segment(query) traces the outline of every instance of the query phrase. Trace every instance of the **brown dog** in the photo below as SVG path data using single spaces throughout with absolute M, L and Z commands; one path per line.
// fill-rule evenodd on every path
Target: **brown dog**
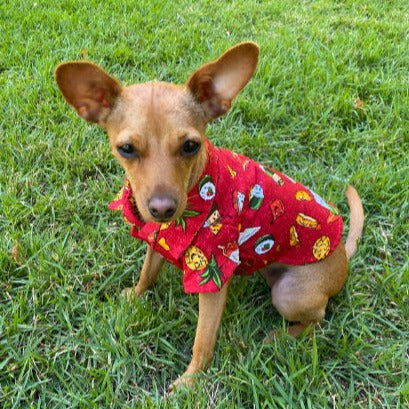
M 99 67 L 89 62 L 70 62 L 62 64 L 56 68 L 56 80 L 63 95 L 83 119 L 97 123 L 107 130 L 113 153 L 126 172 L 131 198 L 138 220 L 166 228 L 172 221 L 180 221 L 189 205 L 189 194 L 201 178 L 209 160 L 209 145 L 205 140 L 205 127 L 211 121 L 227 112 L 233 100 L 250 79 L 256 69 L 259 48 L 255 43 L 247 42 L 232 47 L 216 60 L 201 67 L 182 86 L 159 82 L 147 83 L 125 87 Z M 362 234 L 364 216 L 361 202 L 355 189 L 349 186 L 346 192 L 350 209 L 350 229 L 345 246 L 341 240 L 331 253 L 318 258 L 316 262 L 300 265 L 289 263 L 273 262 L 260 270 L 271 288 L 273 303 L 286 320 L 294 323 L 287 331 L 296 337 L 311 325 L 323 319 L 329 298 L 337 294 L 344 285 L 347 275 L 347 262 L 356 250 L 356 241 Z M 222 275 L 211 276 L 203 273 L 201 284 L 206 283 L 212 278 L 219 290 L 199 293 L 199 316 L 192 358 L 186 372 L 173 383 L 174 388 L 193 383 L 192 376 L 207 367 L 212 357 L 218 329 L 226 302 L 229 279 Z M 136 294 L 140 297 L 155 281 L 165 259 L 149 246 L 136 288 L 125 290 L 125 295 Z M 279 218 L 284 211 L 281 200 L 276 200 L 272 210 L 274 218 Z M 236 241 L 228 243 L 230 252 L 223 247 L 224 254 L 239 263 L 233 256 L 238 247 Z M 304 219 L 299 221 L 306 229 L 321 227 L 303 215 Z M 274 243 L 272 239 L 266 241 L 266 247 L 258 247 L 259 254 L 268 251 Z M 299 242 L 292 225 L 292 244 L 295 248 Z M 193 269 L 201 269 L 200 260 L 207 260 L 203 253 Z M 146 239 L 155 241 L 159 228 Z M 311 194 L 306 193 L 300 200 L 311 200 Z M 236 175 L 235 170 L 228 168 L 232 178 Z M 169 247 L 168 243 L 161 242 L 162 247 Z M 246 167 L 245 158 L 239 158 Z M 213 234 L 219 231 L 214 226 Z M 255 199 L 254 208 L 259 205 Z M 280 181 L 275 174 L 278 186 Z

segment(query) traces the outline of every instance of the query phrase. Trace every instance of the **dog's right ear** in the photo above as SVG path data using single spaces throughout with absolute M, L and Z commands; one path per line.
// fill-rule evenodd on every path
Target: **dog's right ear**
M 56 68 L 55 73 L 56 81 L 66 101 L 75 108 L 79 116 L 88 121 L 94 122 L 103 125 L 117 98 L 122 90 L 121 84 L 98 66 L 89 62 L 68 62 L 60 65 Z
M 257 44 L 252 42 L 243 42 L 229 49 L 216 60 L 208 63 L 204 65 L 191 75 L 187 82 L 187 86 L 197 102 L 201 105 L 208 122 L 226 113 L 230 108 L 232 101 L 250 80 L 256 68 L 258 60 L 259 48 Z

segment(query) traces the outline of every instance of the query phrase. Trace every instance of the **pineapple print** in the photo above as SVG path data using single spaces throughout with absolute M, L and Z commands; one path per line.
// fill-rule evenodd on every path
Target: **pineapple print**
M 314 244 L 313 249 L 313 253 L 314 257 L 318 260 L 321 260 L 327 257 L 330 251 L 330 247 L 331 243 L 329 237 L 324 235 L 319 238 Z
M 212 255 L 209 265 L 208 263 L 206 270 L 199 276 L 203 279 L 202 280 L 199 284 L 199 285 L 203 285 L 208 283 L 209 281 L 213 281 L 214 284 L 220 289 L 221 289 L 223 282 L 222 284 L 222 279 L 223 275 L 218 266 L 213 254 Z
M 200 214 L 199 212 L 192 210 L 186 209 L 183 213 L 181 217 L 177 218 L 175 221 L 175 226 L 179 226 L 180 225 L 182 227 L 183 231 L 186 231 L 186 219 L 188 218 L 192 218 Z
M 197 270 L 202 270 L 208 265 L 208 261 L 206 257 L 201 249 L 193 245 L 190 245 L 186 251 L 185 256 L 185 261 L 187 266 L 192 270 L 199 271 Z

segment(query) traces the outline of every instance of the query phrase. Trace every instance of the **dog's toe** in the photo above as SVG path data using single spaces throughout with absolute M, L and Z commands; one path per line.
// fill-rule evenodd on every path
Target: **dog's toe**
M 136 297 L 138 297 L 138 295 L 136 292 L 134 287 L 130 287 L 122 290 L 121 295 L 125 300 L 130 301 Z
M 168 388 L 168 394 L 172 394 L 181 389 L 191 389 L 195 384 L 195 377 L 196 376 L 192 375 L 183 374 L 172 383 Z

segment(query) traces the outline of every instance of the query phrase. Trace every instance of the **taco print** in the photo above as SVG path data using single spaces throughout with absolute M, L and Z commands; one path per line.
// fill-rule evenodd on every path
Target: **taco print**
M 327 223 L 329 224 L 333 223 L 338 220 L 340 216 L 330 211 L 329 214 L 328 218 L 327 219 Z
M 164 230 L 168 228 L 169 228 L 172 223 L 173 222 L 167 222 L 165 223 L 161 223 L 160 227 L 160 231 Z
M 321 229 L 321 227 L 317 220 L 313 218 L 302 213 L 298 213 L 296 217 L 296 222 L 301 226 L 312 229 L 319 230 Z
M 151 231 L 148 235 L 148 240 L 149 242 L 153 242 L 156 241 L 157 236 L 158 234 L 158 230 L 155 230 Z
M 114 202 L 119 201 L 123 198 L 124 191 L 125 187 L 123 187 L 116 195 L 113 200 Z

